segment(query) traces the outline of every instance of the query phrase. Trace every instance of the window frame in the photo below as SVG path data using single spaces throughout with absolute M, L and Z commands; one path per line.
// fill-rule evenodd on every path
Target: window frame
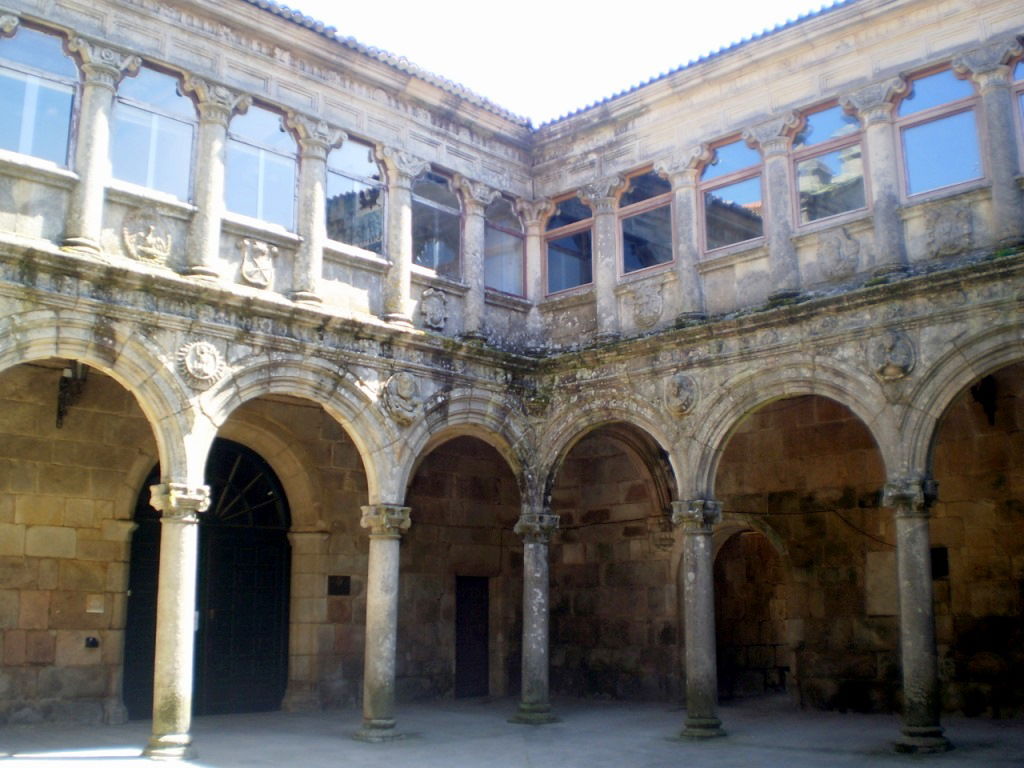
M 186 183 L 187 193 L 186 197 L 182 198 L 153 186 L 141 185 L 114 176 L 112 159 L 110 181 L 113 185 L 124 185 L 134 190 L 143 190 L 150 194 L 166 195 L 186 204 L 194 202 L 199 131 L 199 113 L 194 100 L 186 94 L 183 85 L 184 77 L 182 73 L 147 62 L 141 64 L 139 70 L 148 69 L 177 80 L 179 93 L 193 105 L 193 115 L 191 120 L 186 120 L 179 116 L 165 112 L 121 94 L 120 83 L 115 94 L 111 112 L 110 127 L 111 155 L 112 155 L 117 105 L 122 103 L 128 106 L 172 121 L 189 125 L 193 129 L 189 154 L 188 178 Z M 125 76 L 133 77 L 138 75 Z
M 376 180 L 330 168 L 330 156 L 337 148 L 328 150 L 325 161 L 326 169 L 326 178 L 324 188 L 325 205 L 324 209 L 325 229 L 327 233 L 327 242 L 333 245 L 340 245 L 356 249 L 361 252 L 372 254 L 377 257 L 386 258 L 388 247 L 388 218 L 389 206 L 388 187 L 385 168 L 378 155 L 378 147 L 374 142 L 350 136 L 344 139 L 344 143 L 351 142 L 367 146 L 372 149 L 374 160 L 377 165 L 380 178 Z M 344 178 L 379 189 L 381 197 L 381 210 L 382 222 L 381 249 L 380 253 L 349 243 L 331 238 L 327 224 L 330 178 L 331 174 L 335 174 Z
M 1014 111 L 1015 113 L 1016 137 L 1018 145 L 1018 175 L 1024 174 L 1024 55 L 1010 62 L 1010 85 L 1012 98 L 1015 105 Z M 1017 68 L 1021 69 L 1019 80 L 1014 78 Z
M 897 164 L 901 178 L 900 195 L 903 202 L 915 202 L 936 196 L 940 197 L 974 188 L 988 182 L 988 177 L 981 125 L 980 95 L 976 85 L 969 76 L 957 73 L 950 61 L 918 71 L 906 77 L 907 89 L 893 105 L 893 121 L 898 150 Z M 908 170 L 905 134 L 906 130 L 969 112 L 973 113 L 975 138 L 981 172 L 977 177 L 913 193 L 910 192 L 910 180 Z M 913 91 L 915 81 L 948 71 L 956 79 L 965 81 L 971 86 L 972 95 L 927 108 L 906 116 L 899 116 L 899 109 Z
M 464 269 L 463 255 L 465 214 L 461 196 L 455 187 L 453 175 L 436 169 L 432 166 L 428 166 L 425 170 L 413 179 L 410 186 L 410 200 L 413 241 L 412 266 L 426 271 L 443 280 L 447 280 L 457 283 L 462 283 Z M 458 230 L 459 236 L 458 247 L 455 252 L 456 269 L 454 274 L 448 274 L 438 270 L 436 266 L 432 267 L 421 264 L 416 261 L 415 235 L 416 227 L 416 207 L 417 203 L 446 214 L 456 214 L 458 221 Z M 449 190 L 458 202 L 458 209 L 452 209 L 442 204 L 416 194 L 416 186 L 419 181 L 428 176 L 436 176 L 444 180 Z
M 710 158 L 699 166 L 697 190 L 699 204 L 701 237 L 701 252 L 705 260 L 727 254 L 733 251 L 757 247 L 765 242 L 766 235 L 764 229 L 767 207 L 764 184 L 764 158 L 760 148 L 751 148 L 760 157 L 758 162 L 706 181 L 701 178 L 707 168 L 712 165 L 719 149 L 740 142 L 746 143 L 740 133 L 736 133 L 708 145 Z M 761 211 L 761 234 L 754 237 L 710 248 L 708 242 L 706 193 L 757 177 L 759 182 Z
M 594 284 L 593 237 L 594 210 L 577 191 L 556 197 L 552 201 L 552 208 L 545 220 L 543 240 L 543 248 L 544 256 L 542 265 L 544 292 L 545 298 L 569 295 L 573 292 L 583 292 L 591 289 Z M 589 281 L 555 291 L 549 290 L 549 263 L 550 259 L 549 242 L 579 233 L 584 231 L 589 232 L 591 244 L 590 251 L 590 259 L 591 277 Z M 576 198 L 592 212 L 586 219 L 549 230 L 546 223 L 556 214 L 561 203 Z
M 237 117 L 242 117 L 243 113 L 234 114 L 228 124 L 224 145 L 225 159 L 224 200 L 224 212 L 230 216 L 237 216 L 253 222 L 259 222 L 263 227 L 278 228 L 290 233 L 296 233 L 298 224 L 299 175 L 299 165 L 300 155 L 298 137 L 287 127 L 286 115 L 282 109 L 267 103 L 254 101 L 249 110 L 256 108 L 271 113 L 280 119 L 283 132 L 288 134 L 293 143 L 294 152 L 291 156 L 248 139 L 240 138 L 232 132 L 231 127 Z M 292 210 L 291 222 L 289 226 L 285 226 L 273 220 L 232 210 L 228 205 L 227 196 L 231 181 L 227 172 L 228 154 L 232 142 L 281 158 L 290 157 L 293 169 Z
M 39 69 L 29 65 L 0 58 L 0 68 L 26 76 L 61 85 L 70 90 L 71 98 L 67 127 L 67 137 L 63 162 L 56 163 L 48 158 L 15 150 L 0 149 L 0 151 L 8 152 L 43 163 L 52 164 L 61 169 L 72 171 L 74 154 L 76 150 L 81 94 L 81 83 L 82 73 L 79 60 L 67 52 L 68 39 L 65 34 L 59 31 L 34 24 L 18 16 L 18 25 L 12 35 L 0 35 L 0 39 L 14 39 L 23 28 L 56 38 L 60 43 L 63 55 L 70 63 L 76 73 L 73 78 Z
M 527 291 L 526 235 L 525 226 L 522 221 L 522 217 L 516 209 L 515 201 L 500 193 L 495 200 L 501 199 L 507 202 L 511 210 L 520 222 L 520 231 L 514 231 L 495 224 L 491 224 L 486 215 L 486 211 L 490 204 L 484 208 L 484 289 L 505 296 L 509 296 L 517 298 L 526 298 Z M 486 256 L 487 234 L 488 229 L 493 229 L 499 232 L 516 237 L 519 241 L 521 257 L 520 264 L 522 293 L 513 293 L 488 285 L 486 277 Z
M 863 120 L 860 115 L 846 111 L 858 120 L 858 130 L 847 136 L 834 137 L 812 145 L 796 148 L 791 141 L 790 156 L 791 160 L 790 169 L 793 179 L 792 212 L 793 219 L 798 229 L 811 229 L 830 226 L 851 219 L 870 214 L 872 207 L 871 202 L 870 176 Z M 860 145 L 861 153 L 861 174 L 864 196 L 864 205 L 860 207 L 805 222 L 802 221 L 799 164 L 815 158 L 845 149 L 855 145 Z M 838 107 L 842 108 L 838 100 L 831 100 L 800 111 L 800 124 L 793 130 L 793 141 L 806 126 L 807 120 L 809 116 Z
M 675 236 L 675 195 L 669 180 L 669 191 L 622 207 L 621 198 L 629 189 L 633 179 L 652 173 L 661 176 L 649 165 L 626 175 L 626 183 L 618 195 L 617 216 L 618 253 L 618 278 L 630 278 L 663 269 L 669 269 L 677 260 Z M 629 271 L 625 270 L 625 236 L 622 223 L 627 219 L 662 207 L 667 207 L 669 211 L 669 240 L 670 258 L 666 261 Z

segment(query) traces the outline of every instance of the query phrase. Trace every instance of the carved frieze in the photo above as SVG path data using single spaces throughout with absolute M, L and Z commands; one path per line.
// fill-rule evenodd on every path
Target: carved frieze
M 274 274 L 274 260 L 279 251 L 277 247 L 262 241 L 249 238 L 243 238 L 238 241 L 237 246 L 243 256 L 240 269 L 241 278 L 248 284 L 260 288 L 268 288 L 273 284 Z
M 432 288 L 427 288 L 421 295 L 419 306 L 419 311 L 425 327 L 436 330 L 444 330 L 448 316 L 447 297 L 445 292 Z
M 182 345 L 179 349 L 177 355 L 179 371 L 192 387 L 196 389 L 205 389 L 213 385 L 222 376 L 226 366 L 224 358 L 215 345 L 207 341 L 196 341 Z
M 382 400 L 384 407 L 393 420 L 399 424 L 405 426 L 413 422 L 420 404 L 419 385 L 415 376 L 407 371 L 400 371 L 390 376 L 383 387 Z
M 173 235 L 166 219 L 150 209 L 136 208 L 126 212 L 122 221 L 122 240 L 127 255 L 134 259 L 145 263 L 165 265 L 173 249 Z

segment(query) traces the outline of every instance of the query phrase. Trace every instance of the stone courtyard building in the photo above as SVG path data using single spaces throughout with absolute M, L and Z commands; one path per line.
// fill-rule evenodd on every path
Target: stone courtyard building
M 902 750 L 944 750 L 941 711 L 1002 717 L 1024 713 L 1024 165 L 1024 15 L 1016 0 L 848 0 L 538 128 L 469 91 L 268 0 L 0 0 L 0 722 L 153 720 L 152 757 L 188 755 L 194 713 L 362 706 L 361 739 L 381 740 L 401 731 L 402 701 L 449 696 L 517 696 L 520 723 L 551 720 L 550 694 L 686 702 L 685 736 L 719 735 L 718 699 L 780 691 L 807 708 L 903 712 Z

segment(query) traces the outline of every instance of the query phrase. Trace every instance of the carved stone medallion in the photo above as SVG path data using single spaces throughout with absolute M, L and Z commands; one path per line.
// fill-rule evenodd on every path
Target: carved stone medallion
M 273 282 L 274 274 L 274 259 L 279 252 L 277 247 L 264 242 L 248 238 L 244 238 L 238 241 L 238 247 L 242 254 L 240 273 L 245 282 L 259 288 L 269 288 Z
M 655 325 L 661 318 L 663 307 L 662 285 L 645 284 L 638 287 L 632 292 L 634 319 L 638 327 L 645 328 Z
M 448 312 L 447 303 L 447 297 L 444 292 L 428 287 L 422 294 L 419 304 L 419 312 L 426 327 L 436 330 L 443 330 L 446 324 Z
M 177 356 L 179 366 L 179 370 L 193 388 L 204 389 L 215 383 L 222 376 L 225 366 L 225 362 L 220 352 L 212 343 L 205 341 L 198 341 L 185 344 L 179 348 Z
M 678 416 L 683 416 L 691 412 L 699 399 L 699 393 L 696 381 L 689 375 L 678 371 L 666 381 L 665 390 L 665 401 L 668 409 Z
M 419 403 L 419 387 L 415 375 L 405 371 L 401 371 L 392 375 L 385 384 L 382 397 L 384 407 L 396 423 L 403 425 L 409 425 L 414 419 Z
M 893 381 L 903 378 L 911 373 L 914 368 L 916 360 L 916 354 L 912 341 L 904 331 L 892 330 L 874 342 L 870 354 L 870 360 L 873 371 L 881 379 L 885 381 Z
M 164 265 L 170 255 L 173 245 L 173 237 L 167 222 L 160 216 L 151 210 L 137 208 L 126 212 L 122 221 L 122 237 L 125 249 L 130 257 L 141 262 Z
M 931 209 L 926 213 L 926 227 L 928 234 L 928 248 L 931 253 L 938 256 L 948 256 L 970 250 L 973 243 L 973 225 L 970 207 L 955 204 Z
M 851 236 L 845 227 L 824 232 L 819 236 L 818 249 L 818 263 L 823 277 L 830 279 L 836 279 L 849 276 L 856 272 L 860 263 L 860 241 Z

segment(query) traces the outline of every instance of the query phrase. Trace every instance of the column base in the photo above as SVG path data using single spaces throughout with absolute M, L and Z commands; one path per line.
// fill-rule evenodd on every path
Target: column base
M 690 740 L 699 740 L 713 738 L 723 737 L 727 734 L 721 727 L 721 721 L 716 717 L 705 718 L 695 717 L 691 718 L 687 717 L 684 723 L 684 729 L 680 734 L 680 738 Z
M 290 297 L 294 302 L 312 304 L 322 304 L 324 299 L 312 291 L 293 291 Z
M 479 330 L 477 331 L 471 331 L 461 334 L 460 338 L 467 342 L 478 342 L 483 343 L 487 341 L 487 334 Z
M 773 307 L 782 306 L 795 303 L 800 296 L 800 291 L 795 289 L 785 289 L 771 293 L 768 297 L 768 306 Z
M 220 276 L 218 272 L 212 268 L 202 265 L 193 265 L 186 268 L 182 274 L 186 276 L 213 280 L 217 280 Z
M 928 754 L 945 752 L 952 750 L 953 746 L 943 735 L 943 729 L 937 726 L 931 727 L 909 727 L 902 728 L 902 737 L 894 745 L 894 750 L 898 753 Z
M 395 727 L 396 723 L 394 719 L 377 719 L 373 720 L 364 720 L 362 727 L 351 737 L 356 740 L 371 743 L 378 743 L 399 740 L 405 738 L 404 734 L 395 731 Z
M 383 316 L 384 321 L 395 325 L 412 328 L 413 326 L 413 321 L 410 315 L 402 313 L 388 313 Z
M 542 725 L 560 722 L 560 719 L 551 713 L 550 706 L 545 705 L 541 706 L 533 706 L 520 704 L 517 713 L 508 720 L 508 723 L 528 725 Z
M 620 334 L 615 331 L 604 331 L 596 334 L 595 341 L 600 344 L 609 343 L 616 341 L 620 338 Z
M 675 326 L 678 327 L 687 327 L 706 322 L 707 318 L 707 314 L 700 312 L 684 312 L 676 315 Z
M 61 246 L 62 250 L 67 250 L 92 254 L 99 254 L 101 250 L 98 243 L 91 238 L 85 237 L 79 237 L 67 237 L 62 241 Z
M 158 737 L 154 735 L 143 750 L 143 756 L 153 760 L 183 760 L 194 759 L 197 753 L 191 743 L 191 736 L 187 733 L 182 734 L 166 734 Z

